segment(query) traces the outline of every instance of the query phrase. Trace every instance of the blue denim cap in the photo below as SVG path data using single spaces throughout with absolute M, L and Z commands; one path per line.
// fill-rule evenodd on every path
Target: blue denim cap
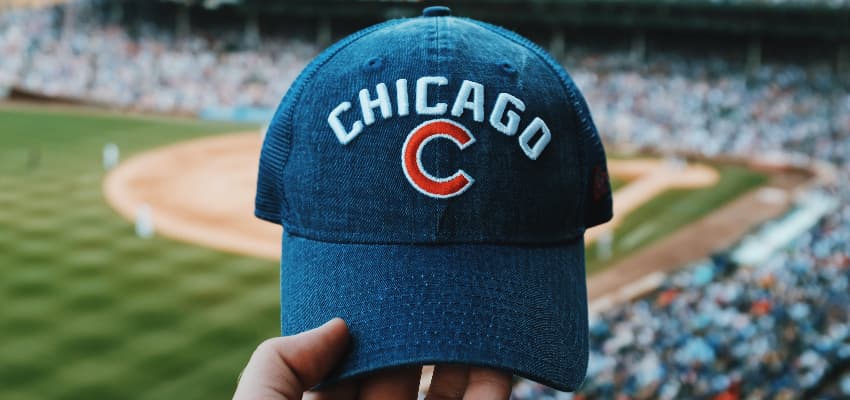
M 611 219 L 611 199 L 604 150 L 585 101 L 567 73 L 544 50 L 513 32 L 475 20 L 451 17 L 446 7 L 427 8 L 422 17 L 392 20 L 355 33 L 324 51 L 300 74 L 283 99 L 269 127 L 260 159 L 255 215 L 283 226 L 281 269 L 281 315 L 283 336 L 306 331 L 338 316 L 348 323 L 353 339 L 348 355 L 323 384 L 391 367 L 419 364 L 460 363 L 502 369 L 562 390 L 576 390 L 585 376 L 588 353 L 588 327 L 583 234 L 586 228 Z

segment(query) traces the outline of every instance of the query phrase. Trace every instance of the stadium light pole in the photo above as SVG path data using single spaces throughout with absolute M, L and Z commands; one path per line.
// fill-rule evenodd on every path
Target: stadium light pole
M 259 11 L 258 7 L 252 4 L 246 4 L 245 13 L 246 13 L 245 24 L 243 34 L 243 42 L 247 44 L 251 48 L 256 48 L 261 42 L 261 35 L 259 25 Z
M 175 33 L 177 37 L 184 37 L 188 36 L 191 32 L 191 25 L 190 8 L 196 3 L 192 0 L 187 0 L 180 3 L 176 17 Z
M 553 30 L 551 39 L 549 49 L 554 58 L 560 62 L 563 62 L 564 57 L 566 53 L 565 48 L 565 37 L 564 30 L 562 26 L 555 26 Z
M 75 7 L 76 7 L 74 2 L 66 2 L 62 7 L 63 13 L 61 43 L 66 44 L 70 41 L 70 37 L 74 29 L 75 11 Z
M 332 40 L 332 30 L 330 18 L 326 16 L 319 17 L 319 20 L 317 26 L 316 38 L 316 42 L 319 48 L 324 48 L 330 45 Z
M 646 50 L 646 34 L 643 30 L 639 30 L 634 33 L 632 42 L 631 51 L 631 61 L 636 65 L 643 65 L 645 60 Z
M 761 65 L 762 51 L 761 38 L 755 35 L 750 38 L 748 46 L 747 53 L 747 71 L 750 76 L 757 71 Z
M 836 60 L 836 64 L 835 68 L 837 73 L 843 73 L 850 72 L 850 49 L 848 49 L 848 45 L 845 43 L 841 43 L 837 49 Z

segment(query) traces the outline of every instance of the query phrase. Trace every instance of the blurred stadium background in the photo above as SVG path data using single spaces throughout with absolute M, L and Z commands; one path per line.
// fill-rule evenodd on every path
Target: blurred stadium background
M 694 398 L 737 399 L 850 398 L 850 33 L 850 0 L 447 0 L 455 15 L 484 19 L 514 29 L 548 48 L 565 65 L 585 95 L 610 154 L 624 160 L 648 157 L 709 164 L 721 173 L 712 188 L 667 190 L 628 215 L 603 250 L 596 243 L 588 250 L 592 302 L 590 367 L 583 388 L 575 394 L 559 393 L 526 380 L 516 380 L 515 399 L 621 398 Z M 0 399 L 165 399 L 230 398 L 240 370 L 258 341 L 278 333 L 278 269 L 275 260 L 223 252 L 157 235 L 146 239 L 104 200 L 102 154 L 107 143 L 116 145 L 122 158 L 192 138 L 249 130 L 258 133 L 299 71 L 325 46 L 355 30 L 389 18 L 417 16 L 428 2 L 403 1 L 115 0 L 0 0 Z M 628 284 L 598 285 L 605 273 L 638 273 Z M 617 189 L 628 189 L 631 179 L 614 175 Z M 684 250 L 688 257 L 671 257 L 670 247 Z

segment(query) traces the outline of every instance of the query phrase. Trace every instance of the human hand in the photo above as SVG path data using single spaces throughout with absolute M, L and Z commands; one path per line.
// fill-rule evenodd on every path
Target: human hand
M 304 392 L 319 382 L 341 359 L 345 353 L 350 339 L 347 327 L 342 319 L 336 318 L 319 327 L 293 336 L 273 338 L 265 341 L 255 350 L 242 374 L 233 400 L 291 400 L 302 399 L 321 400 L 404 400 L 417 398 L 421 370 L 419 366 L 398 368 L 377 372 L 359 379 L 348 380 L 322 391 Z M 437 399 L 508 400 L 511 390 L 511 374 L 499 371 L 461 365 L 438 365 L 435 370 L 426 399 Z

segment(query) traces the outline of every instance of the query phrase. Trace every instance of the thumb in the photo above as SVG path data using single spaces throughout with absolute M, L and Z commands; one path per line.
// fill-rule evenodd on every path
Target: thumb
M 251 357 L 241 377 L 233 400 L 268 399 L 291 400 L 300 399 L 304 391 L 317 384 L 335 365 L 343 357 L 349 341 L 349 334 L 345 322 L 339 318 L 334 318 L 320 327 L 292 336 L 269 339 L 260 344 Z

